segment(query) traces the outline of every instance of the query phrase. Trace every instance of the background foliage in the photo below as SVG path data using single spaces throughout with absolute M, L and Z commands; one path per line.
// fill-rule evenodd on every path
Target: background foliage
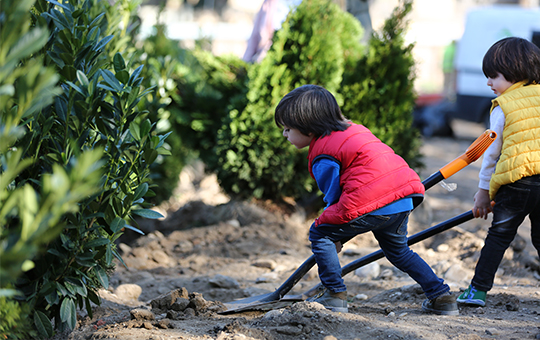
M 331 2 L 319 0 L 301 3 L 275 35 L 271 49 L 260 65 L 253 65 L 249 71 L 247 105 L 244 110 L 232 110 L 220 130 L 215 150 L 219 161 L 215 168 L 222 187 L 230 195 L 242 198 L 254 197 L 278 201 L 285 196 L 301 199 L 314 189 L 314 183 L 306 170 L 306 151 L 299 152 L 285 140 L 273 122 L 273 111 L 280 99 L 287 93 L 297 87 L 306 84 L 322 85 L 335 95 L 345 116 L 368 127 L 384 142 L 388 144 L 413 166 L 420 166 L 418 133 L 411 127 L 414 102 L 413 82 L 414 78 L 414 65 L 411 53 L 412 45 L 404 46 L 403 33 L 406 26 L 405 17 L 411 8 L 412 1 L 405 1 L 387 21 L 382 33 L 373 35 L 367 47 L 360 44 L 362 31 L 358 21 Z
M 0 10 L 0 175 L 0 317 L 0 333 L 14 339 L 52 335 L 55 327 L 61 330 L 76 327 L 76 309 L 85 307 L 92 316 L 91 303 L 99 303 L 98 288 L 106 287 L 116 259 L 123 263 L 114 243 L 124 231 L 138 232 L 135 216 L 154 218 L 161 216 L 148 208 L 170 198 L 183 166 L 197 157 L 204 161 L 208 170 L 216 173 L 224 191 L 235 198 L 270 199 L 277 203 L 287 196 L 300 201 L 316 190 L 307 170 L 306 151 L 300 152 L 286 142 L 273 120 L 274 108 L 282 97 L 294 88 L 308 83 L 322 85 L 335 95 L 345 115 L 354 121 L 365 125 L 413 166 L 421 166 L 418 134 L 412 127 L 414 64 L 411 54 L 413 46 L 404 44 L 403 35 L 412 1 L 404 0 L 387 21 L 382 32 L 374 34 L 366 47 L 361 44 L 362 30 L 357 20 L 331 2 L 323 0 L 304 1 L 288 18 L 274 36 L 272 48 L 260 64 L 248 64 L 233 56 L 215 56 L 199 48 L 188 50 L 179 47 L 178 42 L 167 39 L 164 25 L 157 25 L 153 35 L 142 41 L 134 40 L 138 30 L 136 10 L 141 1 L 67 0 L 3 0 Z
M 358 56 L 361 50 L 359 41 L 362 32 L 358 21 L 349 14 L 340 10 L 339 6 L 331 2 L 320 0 L 302 2 L 284 23 L 281 29 L 274 36 L 272 47 L 262 62 L 254 65 L 250 68 L 247 98 L 248 103 L 245 109 L 231 110 L 229 118 L 220 130 L 216 150 L 219 160 L 218 166 L 212 170 L 216 171 L 221 184 L 226 192 L 240 198 L 247 198 L 251 197 L 278 200 L 285 196 L 298 198 L 313 190 L 313 184 L 306 169 L 306 154 L 298 151 L 288 143 L 274 123 L 273 112 L 280 99 L 294 88 L 304 84 L 319 84 L 337 95 L 344 71 L 346 57 Z
M 347 117 L 368 127 L 376 136 L 389 145 L 413 167 L 417 168 L 422 166 L 421 157 L 419 150 L 421 141 L 419 131 L 411 127 L 412 123 L 415 95 L 414 90 L 415 66 L 412 51 L 414 44 L 405 44 L 404 36 L 407 25 L 406 16 L 412 9 L 412 1 L 404 1 L 400 6 L 395 8 L 391 17 L 387 19 L 381 32 L 374 32 L 367 50 L 349 72 L 345 72 L 342 85 L 343 103 L 342 110 Z

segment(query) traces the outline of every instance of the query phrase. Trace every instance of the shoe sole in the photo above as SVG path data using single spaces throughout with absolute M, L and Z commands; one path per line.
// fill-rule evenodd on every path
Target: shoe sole
M 325 308 L 334 312 L 348 313 L 348 308 L 346 307 L 329 307 L 325 306 Z
M 485 305 L 485 301 L 480 300 L 464 299 L 457 299 L 456 301 L 459 303 L 464 304 L 478 306 L 484 307 Z
M 422 305 L 422 310 L 425 312 L 433 313 L 439 315 L 444 315 L 455 316 L 459 315 L 459 310 L 445 311 L 438 310 L 427 308 L 423 306 Z

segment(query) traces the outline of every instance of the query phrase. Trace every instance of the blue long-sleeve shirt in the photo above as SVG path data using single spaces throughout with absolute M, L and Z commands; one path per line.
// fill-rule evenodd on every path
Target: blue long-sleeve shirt
M 328 158 L 322 158 L 315 161 L 312 167 L 312 171 L 319 188 L 324 195 L 323 199 L 326 204 L 325 209 L 338 201 L 341 195 L 340 178 L 340 164 Z M 387 215 L 413 210 L 413 203 L 411 198 L 404 198 L 387 205 L 370 213 L 376 215 Z

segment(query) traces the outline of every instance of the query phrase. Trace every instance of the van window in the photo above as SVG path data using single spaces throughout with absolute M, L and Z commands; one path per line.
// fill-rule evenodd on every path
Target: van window
M 535 44 L 536 46 L 540 47 L 540 31 L 533 31 L 531 42 Z

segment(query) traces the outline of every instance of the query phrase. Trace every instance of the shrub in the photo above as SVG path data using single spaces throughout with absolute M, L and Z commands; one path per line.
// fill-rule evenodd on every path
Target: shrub
M 149 168 L 159 155 L 169 153 L 163 147 L 166 136 L 154 134 L 155 126 L 147 117 L 148 112 L 138 110 L 138 102 L 151 91 L 142 87 L 141 66 L 131 69 L 119 52 L 112 57 L 108 45 L 117 33 L 121 36 L 120 28 L 106 26 L 102 20 L 107 16 L 107 23 L 115 22 L 115 15 L 124 17 L 128 14 L 120 6 L 123 2 L 113 5 L 99 0 L 52 2 L 38 0 L 33 11 L 35 27 L 49 27 L 51 34 L 42 37 L 43 55 L 32 49 L 33 56 L 22 65 L 37 65 L 34 75 L 40 70 L 50 73 L 49 86 L 59 80 L 61 91 L 40 96 L 32 96 L 40 106 L 31 108 L 22 118 L 19 128 L 27 131 L 19 134 L 4 157 L 25 163 L 26 168 L 10 172 L 4 169 L 2 176 L 10 175 L 1 189 L 9 195 L 19 192 L 27 193 L 30 187 L 42 195 L 34 201 L 43 204 L 46 212 L 52 214 L 56 220 L 45 214 L 46 220 L 61 236 L 55 239 L 53 233 L 40 235 L 47 244 L 47 251 L 34 258 L 35 267 L 23 272 L 15 287 L 24 293 L 25 300 L 33 310 L 35 326 L 42 336 L 52 336 L 52 319 L 58 329 L 74 328 L 76 323 L 76 308 L 86 308 L 91 317 L 91 301 L 99 305 L 98 288 L 108 287 L 109 275 L 114 267 L 113 259 L 122 260 L 116 249 L 115 240 L 126 230 L 140 231 L 132 225 L 134 215 L 150 218 L 160 217 L 143 198 L 149 193 Z M 10 207 L 6 216 L 7 234 L 2 241 L 22 239 L 26 214 L 36 213 L 35 203 L 26 211 Z M 26 96 L 5 104 L 1 116 L 21 108 Z M 19 21 L 17 26 L 10 27 L 10 31 L 25 31 L 26 21 Z M 19 46 L 12 40 L 6 40 L 13 52 Z M 95 8 L 104 8 L 105 12 L 95 14 Z M 8 159 L 7 170 L 14 169 Z M 25 83 L 18 80 L 18 86 L 24 88 Z M 24 1 L 25 5 L 31 5 L 33 1 Z M 50 72 L 55 69 L 59 77 Z M 35 228 L 41 224 L 31 224 Z
M 43 132 L 47 127 L 38 126 L 32 119 L 41 110 L 52 103 L 54 96 L 60 94 L 60 88 L 55 86 L 59 78 L 51 67 L 43 67 L 43 57 L 32 58 L 46 43 L 49 35 L 47 29 L 39 27 L 31 28 L 30 9 L 33 1 L 5 0 L 0 9 L 0 16 L 6 20 L 0 22 L 0 69 L 0 252 L 0 336 L 10 339 L 20 339 L 35 335 L 29 326 L 30 307 L 26 304 L 20 304 L 12 299 L 20 293 L 11 286 L 21 274 L 35 267 L 35 256 L 53 239 L 61 232 L 61 217 L 68 212 L 76 211 L 78 201 L 97 191 L 100 172 L 93 164 L 100 158 L 101 150 L 89 151 L 72 157 L 70 167 L 62 167 L 54 163 L 47 172 L 33 178 L 24 177 L 23 173 L 40 161 L 35 157 L 25 157 L 24 153 L 26 136 Z
M 306 84 L 317 84 L 325 87 L 340 99 L 339 91 L 345 67 L 359 56 L 362 50 L 360 43 L 362 32 L 359 22 L 349 14 L 340 10 L 339 6 L 331 2 L 322 0 L 303 1 L 284 23 L 282 28 L 276 32 L 271 49 L 261 64 L 252 66 L 249 72 L 249 79 L 246 108 L 231 110 L 229 119 L 220 130 L 216 152 L 220 163 L 215 169 L 222 186 L 229 194 L 242 198 L 252 197 L 278 200 L 285 196 L 298 198 L 314 189 L 314 183 L 306 170 L 306 152 L 299 152 L 284 139 L 281 132 L 275 125 L 273 115 L 275 107 L 283 96 L 298 86 Z
M 351 70 L 345 73 L 342 90 L 343 102 L 342 111 L 349 118 L 368 127 L 376 136 L 389 145 L 413 167 L 418 167 L 422 165 L 419 151 L 421 139 L 417 129 L 412 128 L 412 114 L 415 99 L 414 86 L 415 73 L 412 52 L 414 44 L 404 44 L 404 33 L 406 26 L 405 18 L 412 8 L 412 1 L 406 0 L 396 7 L 392 15 L 386 22 L 381 32 L 373 32 L 374 36 L 370 39 L 367 53 L 361 57 Z
M 403 1 L 386 22 L 383 31 L 372 36 L 367 47 L 360 44 L 362 31 L 358 21 L 347 13 L 341 11 L 338 6 L 328 1 L 316 0 L 302 2 L 287 19 L 280 30 L 276 32 L 271 49 L 261 64 L 250 67 L 247 100 L 245 110 L 233 109 L 220 130 L 216 148 L 219 163 L 214 168 L 222 186 L 230 195 L 242 198 L 255 197 L 277 201 L 287 196 L 297 199 L 307 198 L 308 193 L 314 191 L 314 183 L 307 170 L 306 151 L 299 152 L 282 137 L 282 133 L 274 124 L 273 115 L 275 107 L 281 98 L 294 88 L 306 84 L 322 85 L 334 94 L 346 117 L 365 126 L 407 160 L 412 167 L 421 165 L 419 151 L 419 133 L 411 127 L 414 101 L 414 63 L 411 52 L 414 45 L 405 45 L 403 35 L 406 24 L 404 19 L 411 9 L 411 1 Z

